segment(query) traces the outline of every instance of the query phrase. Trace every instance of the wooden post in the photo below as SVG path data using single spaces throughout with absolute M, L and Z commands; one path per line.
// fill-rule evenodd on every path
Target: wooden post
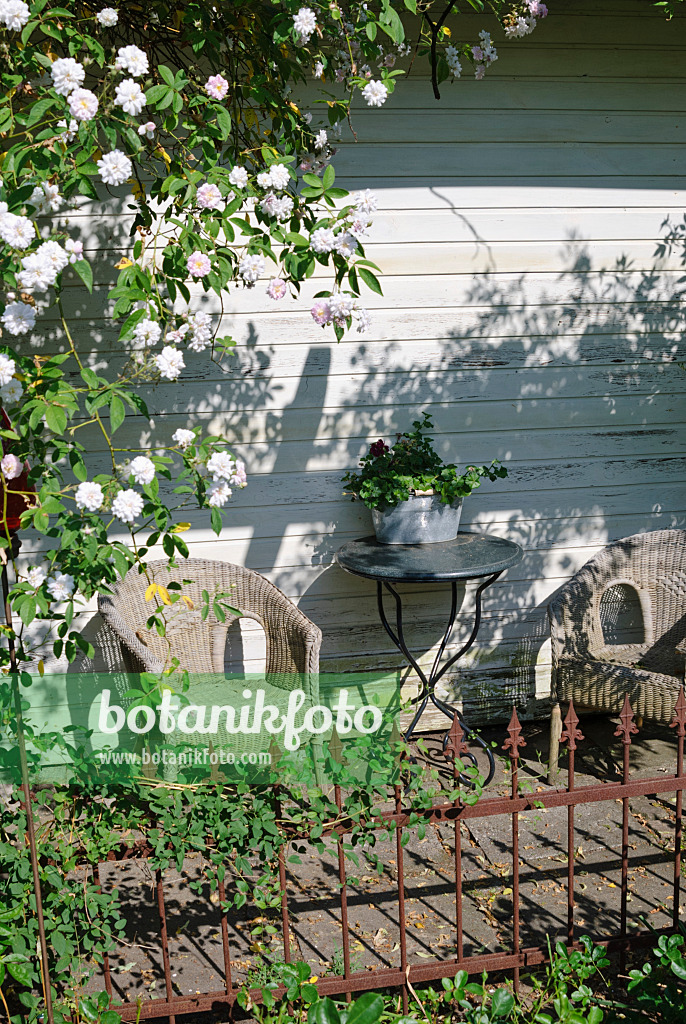
M 549 760 L 547 781 L 549 785 L 553 784 L 558 772 L 559 748 L 562 729 L 562 722 L 560 706 L 558 702 L 554 702 L 551 710 L 550 727 Z

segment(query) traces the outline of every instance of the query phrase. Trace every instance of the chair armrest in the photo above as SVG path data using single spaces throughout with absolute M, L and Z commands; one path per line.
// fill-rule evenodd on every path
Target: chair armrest
M 118 612 L 114 603 L 109 595 L 98 595 L 98 609 L 107 626 L 119 641 L 123 648 L 124 654 L 131 656 L 123 660 L 130 661 L 133 657 L 133 666 L 131 671 L 136 671 L 136 663 L 140 663 L 141 671 L 159 674 L 164 671 L 165 666 L 161 660 L 155 656 L 130 628 Z

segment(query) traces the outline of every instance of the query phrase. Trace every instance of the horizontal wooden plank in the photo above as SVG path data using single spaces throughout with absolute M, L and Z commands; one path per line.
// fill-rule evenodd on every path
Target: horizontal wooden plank
M 336 168 L 344 188 L 347 181 L 387 179 L 392 167 L 397 178 L 425 174 L 430 167 L 433 180 L 446 176 L 454 177 L 458 168 L 461 175 L 471 176 L 488 167 L 488 178 L 535 175 L 560 176 L 579 175 L 596 177 L 621 174 L 626 167 L 631 166 L 632 173 L 658 176 L 679 174 L 684 165 L 684 144 L 635 145 L 618 143 L 601 144 L 554 142 L 529 143 L 525 142 L 502 143 L 482 141 L 464 146 L 442 142 L 426 143 L 418 147 L 391 143 L 381 146 L 359 143 L 353 147 L 342 147 L 336 157 Z
M 633 271 L 659 273 L 663 271 L 680 271 L 682 262 L 677 251 L 656 259 L 657 240 L 598 241 L 578 239 L 557 242 L 517 242 L 484 244 L 477 241 L 454 243 L 371 244 L 365 247 L 367 257 L 377 263 L 385 276 L 411 276 L 521 274 L 536 274 L 609 273 L 630 267 Z M 112 265 L 103 261 L 95 261 L 96 284 L 112 286 L 115 281 Z M 332 280 L 327 268 L 319 266 L 314 275 L 316 280 Z M 80 297 L 72 300 L 88 305 L 87 292 L 77 284 L 76 291 Z M 256 292 L 267 285 L 268 273 L 263 282 L 256 286 Z M 199 288 L 191 294 L 201 295 Z
M 577 209 L 641 209 L 654 208 L 682 211 L 686 203 L 686 191 L 683 175 L 652 182 L 648 178 L 625 175 L 610 183 L 604 178 L 595 185 L 577 177 L 551 183 L 545 176 L 536 180 L 504 179 L 489 183 L 487 174 L 472 181 L 468 179 L 443 180 L 439 188 L 432 187 L 427 176 L 417 178 L 414 185 L 405 183 L 375 184 L 374 190 L 378 204 L 377 219 L 380 213 L 422 210 L 468 210 Z M 104 193 L 97 202 L 79 196 L 76 208 L 64 214 L 60 213 L 50 220 L 56 230 L 65 230 L 82 240 L 87 251 L 126 242 L 135 215 L 127 209 L 132 197 L 117 199 Z M 350 200 L 340 200 L 338 205 L 342 207 Z
M 682 271 L 637 271 L 610 268 L 598 273 L 586 273 L 575 268 L 562 275 L 551 273 L 486 273 L 479 275 L 444 275 L 428 276 L 417 289 L 415 275 L 384 275 L 381 280 L 384 295 L 365 292 L 364 303 L 370 309 L 418 309 L 428 307 L 445 309 L 448 316 L 452 308 L 482 306 L 503 313 L 510 310 L 521 316 L 526 312 L 531 318 L 556 312 L 547 307 L 601 306 L 606 309 L 621 304 L 640 311 L 650 302 L 651 317 L 669 313 L 668 304 L 682 303 L 685 291 Z M 308 280 L 303 283 L 300 295 L 275 305 L 263 289 L 233 289 L 224 296 L 225 315 L 267 313 L 278 317 L 297 311 L 309 312 L 316 293 L 321 290 L 321 281 Z M 107 299 L 107 288 L 104 284 L 96 285 L 91 297 L 71 277 L 64 285 L 65 301 L 80 314 L 78 320 L 96 324 L 94 317 L 111 308 Z M 201 305 L 217 325 L 220 313 L 214 298 L 194 289 L 191 299 L 192 309 Z M 55 323 L 55 317 L 47 310 L 40 318 L 41 323 Z M 566 307 L 559 312 L 569 318 L 572 314 Z M 535 307 L 546 306 L 541 315 Z M 77 321 L 74 326 L 78 332 L 80 325 Z
M 416 109 L 398 109 L 395 102 L 381 117 L 376 109 L 356 110 L 352 121 L 356 139 L 349 130 L 344 130 L 340 140 L 332 140 L 338 151 L 358 143 L 403 143 L 407 145 L 430 144 L 440 139 L 447 143 L 459 143 L 463 146 L 481 142 L 486 136 L 490 142 L 509 143 L 545 143 L 552 142 L 656 144 L 684 143 L 683 111 L 664 112 L 660 109 L 641 114 L 635 111 L 577 110 L 541 109 L 540 97 L 536 104 L 528 104 L 529 109 L 467 110 L 447 107 L 441 102 L 418 113 Z M 400 93 L 396 99 L 404 101 Z
M 446 204 L 438 210 L 419 208 L 376 212 L 368 235 L 364 241 L 365 248 L 373 244 L 440 243 L 493 243 L 538 241 L 564 242 L 570 238 L 606 241 L 646 239 L 657 243 L 666 233 L 663 225 L 669 220 L 675 225 L 683 219 L 682 210 L 674 206 L 648 207 L 635 206 L 574 208 L 544 207 L 473 209 L 468 212 L 459 206 L 450 206 Z M 111 252 L 116 242 L 116 232 L 123 232 L 122 245 L 128 245 L 129 219 L 123 220 L 102 232 L 99 238 L 97 227 L 86 239 L 89 253 L 102 252 L 103 267 L 99 267 L 97 259 L 93 261 L 98 280 L 106 280 L 116 260 L 112 259 Z M 79 282 L 73 271 L 69 270 L 63 276 L 69 281 Z
M 144 396 L 154 420 L 153 426 L 142 416 L 128 416 L 117 434 L 116 443 L 119 449 L 166 446 L 172 433 L 189 422 L 189 412 L 197 411 L 191 422 L 203 426 L 204 432 L 226 437 L 232 444 L 253 445 L 300 441 L 306 453 L 313 443 L 348 441 L 356 437 L 382 436 L 392 440 L 395 434 L 410 425 L 418 414 L 418 408 L 430 409 L 438 432 L 448 429 L 458 432 L 452 443 L 458 447 L 467 443 L 475 429 L 494 431 L 503 430 L 576 429 L 584 427 L 603 427 L 614 430 L 634 425 L 651 426 L 679 422 L 686 407 L 686 375 L 681 383 L 682 392 L 663 395 L 634 393 L 609 400 L 607 395 L 595 397 L 513 399 L 511 392 L 502 402 L 489 395 L 488 402 L 436 401 L 437 395 L 450 393 L 450 383 L 435 375 L 420 375 L 409 395 L 399 395 L 396 388 L 375 388 L 369 396 L 360 387 L 360 397 L 347 408 L 318 406 L 312 394 L 313 406 L 299 406 L 295 403 L 283 408 L 276 403 L 284 392 L 277 392 L 272 408 L 248 410 L 244 415 L 229 401 L 225 411 L 201 411 L 203 406 L 209 410 L 213 404 L 190 386 L 186 402 L 170 389 L 160 389 Z M 82 428 L 81 441 L 89 452 L 103 450 L 99 428 L 94 425 Z

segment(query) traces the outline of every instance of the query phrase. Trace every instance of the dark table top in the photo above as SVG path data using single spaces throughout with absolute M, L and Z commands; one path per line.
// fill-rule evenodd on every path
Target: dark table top
M 518 563 L 522 557 L 522 549 L 514 542 L 492 536 L 461 531 L 456 538 L 450 541 L 421 545 L 394 545 L 380 544 L 373 535 L 346 543 L 336 554 L 336 560 L 343 569 L 355 575 L 377 580 L 421 582 L 464 580 L 485 577 L 504 570 Z

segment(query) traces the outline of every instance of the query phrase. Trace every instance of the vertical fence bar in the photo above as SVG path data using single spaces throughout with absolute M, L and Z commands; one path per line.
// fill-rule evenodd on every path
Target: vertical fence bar
M 345 861 L 345 853 L 341 834 L 337 832 L 337 845 L 340 891 L 342 941 L 344 968 L 344 977 L 347 981 L 350 976 L 350 953 L 348 923 L 347 884 Z M 339 814 L 342 812 L 342 796 L 340 787 L 337 783 L 334 787 L 335 801 Z M 346 989 L 345 997 L 347 1002 L 351 1001 L 351 993 Z
M 520 914 L 519 885 L 520 881 L 519 862 L 519 812 L 515 810 L 512 815 L 512 843 L 513 877 L 512 885 L 513 901 L 513 951 L 517 956 L 520 952 Z M 517 707 L 513 706 L 511 718 L 507 728 L 508 738 L 503 746 L 504 751 L 509 751 L 511 760 L 511 796 L 513 801 L 517 799 L 518 793 L 518 778 L 519 748 L 527 745 L 521 736 L 522 729 L 516 711 Z M 514 990 L 518 993 L 520 986 L 520 968 L 516 966 L 513 973 Z
M 401 969 L 404 979 L 401 991 L 402 999 L 403 1013 L 407 1014 L 409 1005 L 407 980 L 408 976 L 407 953 L 404 878 L 404 849 L 402 843 L 402 829 L 399 825 L 396 830 L 396 847 L 398 882 L 398 896 L 399 912 Z M 402 810 L 401 788 L 395 785 L 394 789 L 396 814 L 400 814 Z
M 160 933 L 162 944 L 163 966 L 167 1001 L 171 1003 L 173 996 L 173 989 L 171 977 L 170 962 L 167 925 L 163 886 L 162 871 L 158 868 L 156 871 L 156 889 L 158 910 L 160 925 Z M 169 1017 L 169 1024 L 175 1024 L 175 1016 L 170 1014 Z
M 683 790 L 679 787 L 676 791 L 675 816 L 675 845 L 674 868 L 673 917 L 673 928 L 678 928 L 679 918 L 681 875 L 681 854 L 683 831 Z M 679 782 L 683 776 L 684 752 L 684 738 L 686 734 L 686 698 L 683 685 L 681 685 L 676 703 L 674 717 L 669 726 L 677 729 L 677 764 L 676 778 Z
M 461 854 L 462 850 L 461 833 L 461 818 L 459 813 L 455 819 L 454 853 L 455 867 L 456 925 L 456 962 L 460 963 L 464 959 L 463 936 L 463 906 Z M 466 748 L 464 738 L 464 731 L 457 715 L 454 715 L 448 735 L 447 742 L 444 751 L 444 756 L 453 761 L 453 780 L 456 789 L 463 767 L 459 759 Z M 458 796 L 455 806 L 458 812 L 462 809 L 462 799 Z
M 225 988 L 228 995 L 232 990 L 232 980 L 231 967 L 227 912 L 224 908 L 226 897 L 225 885 L 223 879 L 218 884 L 218 896 L 220 901 L 221 913 L 220 921 L 225 978 Z
M 579 720 L 574 709 L 573 703 L 570 699 L 569 709 L 564 721 L 564 727 L 560 741 L 568 743 L 568 774 L 567 791 L 570 793 L 574 791 L 575 781 L 575 752 L 578 741 L 584 738 L 578 727 Z M 568 921 L 567 925 L 568 939 L 570 945 L 574 940 L 574 804 L 569 804 L 568 811 L 567 848 L 568 852 Z
M 103 952 L 103 970 L 105 989 L 111 1000 L 112 992 L 111 971 L 109 953 Z M 93 878 L 99 892 L 102 893 L 102 888 L 99 870 L 99 865 L 97 862 L 93 867 Z
M 629 798 L 625 796 L 622 800 L 622 846 L 621 869 L 620 910 L 620 938 L 622 942 L 620 950 L 620 972 L 624 974 L 626 966 L 627 909 L 628 895 L 628 832 Z M 631 736 L 639 731 L 634 722 L 634 715 L 627 694 L 620 715 L 620 723 L 616 730 L 614 735 L 622 738 L 623 748 L 623 762 L 622 783 L 625 787 L 629 781 L 629 768 Z

